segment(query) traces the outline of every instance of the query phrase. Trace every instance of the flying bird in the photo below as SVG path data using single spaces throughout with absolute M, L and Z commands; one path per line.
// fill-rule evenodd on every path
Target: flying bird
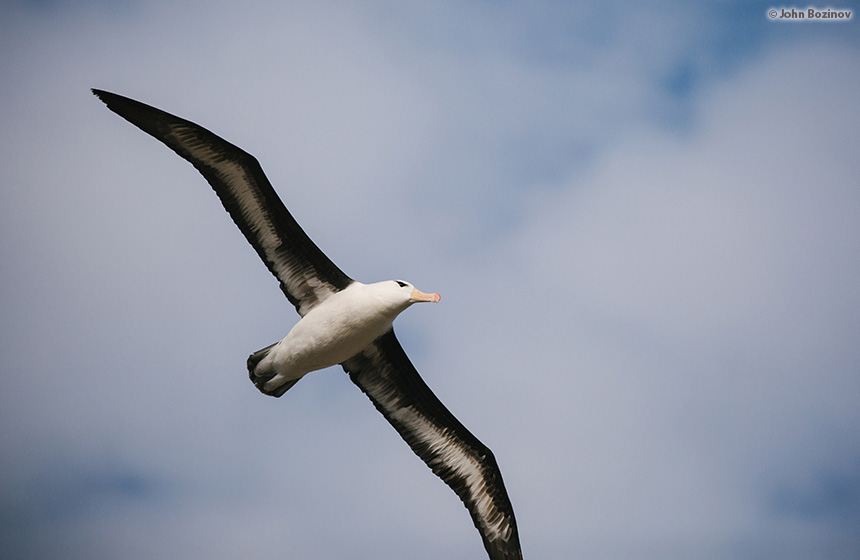
M 398 342 L 391 325 L 396 317 L 415 302 L 439 302 L 440 295 L 422 292 L 400 279 L 363 285 L 344 274 L 306 235 L 279 198 L 255 157 L 198 125 L 132 99 L 93 88 L 93 93 L 117 114 L 160 141 L 192 164 L 207 180 L 240 230 L 278 281 L 285 296 L 294 305 L 301 318 L 283 340 L 251 354 L 247 362 L 250 379 L 263 394 L 280 397 L 308 372 L 339 364 L 413 450 L 462 500 L 471 516 L 491 560 L 521 560 L 522 556 L 513 509 L 493 454 L 455 418 L 426 385 Z

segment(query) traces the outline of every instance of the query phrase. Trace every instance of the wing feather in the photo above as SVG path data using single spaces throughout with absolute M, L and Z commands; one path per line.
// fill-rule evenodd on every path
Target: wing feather
M 369 347 L 343 364 L 344 369 L 415 452 L 464 502 L 482 539 L 491 560 L 521 560 L 522 557 L 514 513 L 497 464 L 492 452 L 467 430 L 439 400 L 424 382 L 406 355 L 394 334 L 393 330 L 389 330 Z
M 269 182 L 256 158 L 197 124 L 120 95 L 94 89 L 94 93 L 114 112 L 162 142 L 196 167 L 213 188 L 227 211 L 269 269 L 279 281 L 283 292 L 302 316 L 332 293 L 343 289 L 352 282 L 313 242 L 301 228 L 286 208 Z

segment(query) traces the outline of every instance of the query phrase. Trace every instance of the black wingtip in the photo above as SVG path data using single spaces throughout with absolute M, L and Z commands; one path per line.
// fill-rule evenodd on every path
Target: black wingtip
M 102 101 L 106 103 L 108 98 L 113 95 L 115 95 L 103 90 L 95 88 L 91 88 L 91 92 Z
M 167 143 L 159 130 L 161 125 L 167 120 L 182 121 L 184 120 L 151 106 L 124 96 L 95 88 L 90 89 L 110 110 L 161 141 Z M 172 149 L 177 149 L 169 144 Z
M 140 103 L 120 95 L 95 88 L 91 88 L 91 92 L 109 108 L 112 111 L 125 117 L 124 113 L 127 113 L 129 108 L 140 105 Z
M 118 113 L 117 108 L 124 107 L 148 107 L 144 104 L 120 95 L 95 88 L 91 88 L 92 93 L 108 106 L 108 108 Z

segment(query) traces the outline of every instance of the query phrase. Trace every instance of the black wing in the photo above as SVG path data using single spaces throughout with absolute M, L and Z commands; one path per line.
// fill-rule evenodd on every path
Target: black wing
M 464 502 L 479 532 L 491 560 L 521 560 L 522 556 L 514 514 L 497 463 L 491 451 L 469 432 L 445 407 L 423 381 L 403 350 L 392 330 L 390 330 L 361 353 L 344 362 L 343 368 L 415 452 Z
M 255 157 L 196 124 L 134 100 L 108 92 L 92 89 L 94 93 L 114 112 L 162 142 L 197 168 L 213 188 L 227 211 L 269 269 L 280 282 L 281 289 L 302 316 L 329 295 L 346 287 L 352 282 L 310 239 L 287 210 L 269 182 Z

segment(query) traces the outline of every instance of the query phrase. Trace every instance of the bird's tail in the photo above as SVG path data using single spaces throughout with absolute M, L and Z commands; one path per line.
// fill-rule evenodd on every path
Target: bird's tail
M 284 380 L 280 380 L 276 374 L 270 370 L 266 371 L 258 367 L 261 362 L 278 343 L 274 343 L 250 355 L 247 361 L 247 365 L 250 379 L 259 390 L 265 394 L 276 397 L 280 397 L 289 389 L 298 382 L 299 379 Z

